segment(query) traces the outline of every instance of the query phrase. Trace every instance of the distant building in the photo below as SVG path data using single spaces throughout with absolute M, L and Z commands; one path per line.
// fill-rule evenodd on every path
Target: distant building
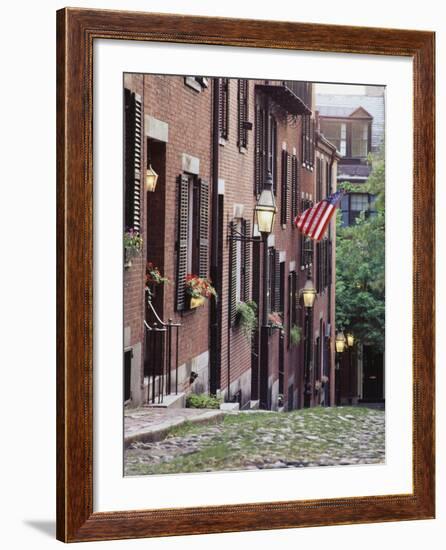
M 380 86 L 366 86 L 316 85 L 317 89 L 316 98 L 316 108 L 319 113 L 320 121 L 320 131 L 329 141 L 335 145 L 341 156 L 338 166 L 337 183 L 349 182 L 353 184 L 361 184 L 366 182 L 370 173 L 371 167 L 368 161 L 368 153 L 377 153 L 384 142 L 385 124 L 385 88 Z M 341 205 L 343 225 L 351 225 L 363 211 L 368 216 L 375 214 L 374 198 L 371 194 L 358 192 L 347 194 L 343 199 Z

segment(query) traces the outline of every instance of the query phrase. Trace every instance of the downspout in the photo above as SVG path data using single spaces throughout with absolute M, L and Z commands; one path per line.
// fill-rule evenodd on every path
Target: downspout
M 212 190 L 211 213 L 211 227 L 210 276 L 214 287 L 216 288 L 218 299 L 211 300 L 210 321 L 210 393 L 215 395 L 220 385 L 220 366 L 221 362 L 220 351 L 220 334 L 219 329 L 220 325 L 219 320 L 221 309 L 221 297 L 222 293 L 221 282 L 218 263 L 220 237 L 219 232 L 219 132 L 218 124 L 219 114 L 219 96 L 220 90 L 217 84 L 218 79 L 212 79 L 213 95 L 213 115 L 211 135 L 212 143 Z

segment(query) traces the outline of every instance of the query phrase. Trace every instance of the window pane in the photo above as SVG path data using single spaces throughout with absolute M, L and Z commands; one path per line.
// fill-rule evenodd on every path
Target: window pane
M 344 157 L 346 153 L 346 124 L 338 121 L 333 121 L 321 120 L 321 131 L 328 141 L 330 141 Z
M 368 126 L 367 122 L 361 121 L 353 121 L 352 124 L 352 157 L 366 157 L 368 152 Z
M 363 211 L 368 210 L 369 205 L 368 200 L 368 194 L 363 194 L 355 193 L 351 195 L 351 210 L 354 211 L 359 211 L 359 212 Z

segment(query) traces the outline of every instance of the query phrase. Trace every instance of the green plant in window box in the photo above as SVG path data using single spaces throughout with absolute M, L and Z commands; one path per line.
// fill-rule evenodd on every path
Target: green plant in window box
M 290 346 L 293 347 L 297 347 L 299 344 L 301 340 L 302 332 L 301 328 L 297 325 L 294 324 L 291 328 L 290 333 Z
M 189 298 L 189 306 L 191 310 L 204 304 L 205 300 L 211 298 L 213 295 L 216 299 L 218 294 L 208 278 L 202 277 L 192 274 L 187 274 L 185 283 L 186 293 Z
M 270 328 L 283 330 L 283 322 L 281 313 L 275 311 L 268 314 L 268 323 Z
M 253 336 L 257 326 L 257 304 L 253 301 L 249 301 L 247 302 L 238 302 L 236 310 L 236 320 L 237 324 L 241 327 L 242 332 L 248 341 L 251 342 Z

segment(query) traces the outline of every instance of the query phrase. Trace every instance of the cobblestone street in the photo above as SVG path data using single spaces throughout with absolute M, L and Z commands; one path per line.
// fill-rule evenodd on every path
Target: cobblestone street
M 265 411 L 228 413 L 221 416 L 218 422 L 211 425 L 196 424 L 186 421 L 181 425 L 173 426 L 161 441 L 152 442 L 134 441 L 125 450 L 125 475 L 134 475 L 231 470 L 347 465 L 383 463 L 385 459 L 385 411 L 360 407 L 334 407 L 330 408 L 315 408 L 283 413 Z M 159 410 L 153 415 L 162 416 Z

